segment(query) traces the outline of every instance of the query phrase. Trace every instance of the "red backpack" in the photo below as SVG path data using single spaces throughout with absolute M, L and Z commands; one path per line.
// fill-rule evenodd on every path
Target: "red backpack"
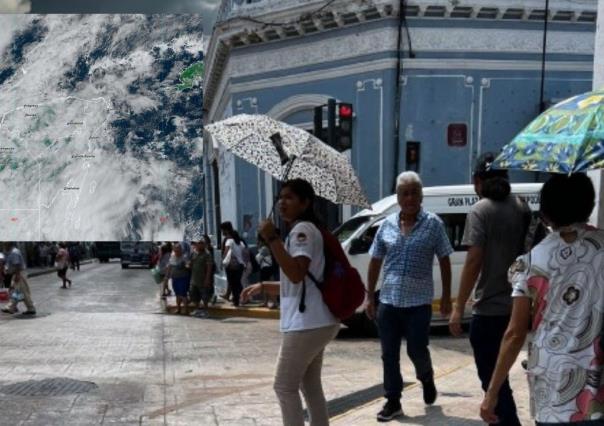
M 318 227 L 323 239 L 324 248 L 325 264 L 323 282 L 319 282 L 309 271 L 307 275 L 312 280 L 322 293 L 323 300 L 333 315 L 341 320 L 347 319 L 353 315 L 358 307 L 364 302 L 366 292 L 365 287 L 357 270 L 351 266 L 344 252 L 338 239 L 330 232 L 326 228 Z M 302 284 L 302 294 L 299 306 L 299 311 L 304 312 L 306 307 L 305 303 L 306 285 L 305 279 Z

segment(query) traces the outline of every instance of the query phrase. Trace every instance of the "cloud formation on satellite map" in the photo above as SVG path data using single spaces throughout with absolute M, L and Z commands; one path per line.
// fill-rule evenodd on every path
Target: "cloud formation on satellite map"
M 0 212 L 0 231 L 6 240 L 70 240 L 177 239 L 198 234 L 201 230 L 203 185 L 200 167 L 202 121 L 203 27 L 201 15 L 2 15 L 0 19 L 0 190 L 4 197 Z

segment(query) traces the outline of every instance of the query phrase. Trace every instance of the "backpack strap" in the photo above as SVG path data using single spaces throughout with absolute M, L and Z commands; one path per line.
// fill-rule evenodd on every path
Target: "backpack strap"
M 305 302 L 306 288 L 306 280 L 304 279 L 302 283 L 302 292 L 299 305 L 299 312 L 304 313 L 306 308 Z
M 322 285 L 322 283 L 318 281 L 310 271 L 309 272 L 308 270 L 307 275 L 316 286 L 320 289 L 321 289 Z

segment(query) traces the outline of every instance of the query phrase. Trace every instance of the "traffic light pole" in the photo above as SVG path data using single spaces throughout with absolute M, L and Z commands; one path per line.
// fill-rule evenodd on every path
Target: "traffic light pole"
M 327 104 L 327 119 L 328 123 L 327 132 L 327 144 L 330 146 L 335 148 L 336 142 L 336 100 L 330 97 Z

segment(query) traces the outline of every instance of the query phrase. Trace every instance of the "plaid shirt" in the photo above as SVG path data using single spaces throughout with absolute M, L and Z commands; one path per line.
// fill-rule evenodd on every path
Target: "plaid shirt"
M 402 234 L 399 224 L 400 213 L 395 213 L 387 217 L 378 230 L 369 253 L 373 258 L 384 259 L 383 276 L 383 281 L 380 293 L 380 302 L 397 307 L 410 307 L 432 304 L 434 294 L 433 265 L 434 255 L 442 258 L 450 255 L 453 251 L 442 221 L 438 216 L 422 209 L 419 213 L 415 224 L 410 234 L 406 236 Z

